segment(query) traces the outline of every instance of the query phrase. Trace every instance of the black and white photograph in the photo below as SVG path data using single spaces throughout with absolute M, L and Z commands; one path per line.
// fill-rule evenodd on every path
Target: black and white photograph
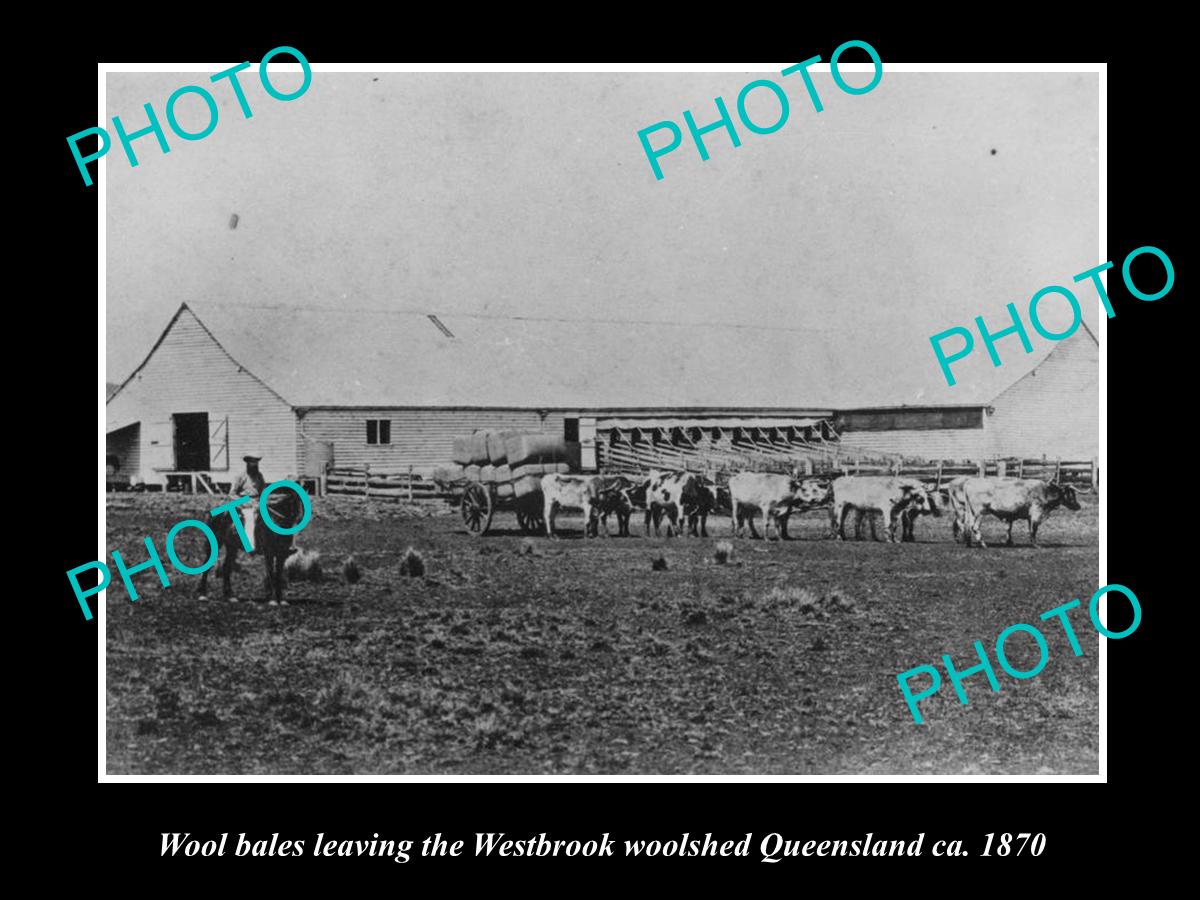
M 838 72 L 821 46 L 822 62 L 795 71 L 727 66 L 385 67 L 271 61 L 269 81 L 251 64 L 234 84 L 211 67 L 113 66 L 101 76 L 112 145 L 100 163 L 102 248 L 106 590 L 79 599 L 102 627 L 102 775 L 119 776 L 931 777 L 1039 776 L 1103 780 L 1101 635 L 1088 603 L 1102 583 L 1103 403 L 1104 283 L 1120 283 L 1127 247 L 1104 246 L 1105 116 L 1101 67 L 912 66 L 876 68 L 862 47 L 847 48 Z M 1146 294 L 1161 284 L 1162 266 L 1146 253 L 1132 271 Z M 150 132 L 123 142 L 111 124 L 144 130 L 150 104 L 171 152 Z

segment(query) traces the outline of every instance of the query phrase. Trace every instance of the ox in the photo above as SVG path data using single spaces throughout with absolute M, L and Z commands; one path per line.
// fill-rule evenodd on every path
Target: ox
M 655 536 L 659 536 L 662 516 L 667 515 L 667 537 L 686 534 L 689 524 L 692 533 L 697 534 L 697 524 L 701 535 L 707 536 L 706 520 L 708 515 L 716 505 L 716 497 L 711 485 L 695 473 L 650 470 L 648 479 L 645 483 L 645 532 L 648 537 L 653 521 Z
M 618 523 L 618 536 L 629 536 L 629 522 L 641 488 L 622 475 L 599 475 L 593 481 L 593 488 L 597 496 L 593 509 L 594 517 L 588 525 L 596 534 L 601 526 L 607 535 L 608 531 L 607 519 L 609 515 L 616 515 Z
M 777 522 L 781 526 L 780 535 L 782 539 L 789 540 L 788 527 L 789 519 L 791 514 L 827 507 L 832 503 L 832 485 L 830 481 L 813 477 L 801 478 L 795 474 L 792 481 L 800 483 L 794 495 L 795 499 L 790 509 L 779 516 Z
M 613 497 L 622 493 L 620 486 L 606 476 L 583 476 L 548 474 L 542 477 L 542 487 L 545 524 L 549 538 L 556 538 L 554 531 L 554 521 L 559 509 L 581 510 L 584 515 L 584 538 L 591 536 L 591 524 L 594 517 L 598 519 L 606 537 L 608 536 L 607 519 L 600 517 L 600 511 L 609 504 Z
M 1060 505 L 1072 510 L 1080 509 L 1075 489 L 1070 486 L 1033 479 L 999 478 L 966 478 L 960 490 L 965 504 L 965 540 L 968 547 L 973 543 L 985 548 L 980 529 L 980 522 L 986 512 L 1007 523 L 1007 545 L 1013 545 L 1012 530 L 1014 522 L 1021 519 L 1029 520 L 1031 546 L 1037 547 L 1037 531 L 1044 518 Z
M 902 527 L 902 542 L 915 542 L 914 523 L 918 516 L 929 515 L 941 517 L 943 507 L 950 503 L 946 489 L 929 489 L 922 483 L 913 479 L 899 479 L 911 482 L 915 489 L 925 492 L 925 505 L 909 504 L 900 511 L 899 517 Z M 856 509 L 855 538 L 862 541 L 862 529 L 864 516 L 869 514 L 864 509 Z M 874 515 L 872 514 L 870 520 L 872 540 L 878 540 Z M 959 532 L 959 522 L 956 516 L 954 527 L 956 540 Z
M 753 519 L 757 513 L 763 516 L 763 540 L 769 539 L 769 527 L 774 524 L 777 535 L 782 540 L 786 535 L 786 519 L 794 511 L 826 502 L 829 490 L 828 485 L 818 480 L 802 480 L 782 474 L 742 472 L 732 477 L 729 482 L 733 536 L 741 536 L 744 522 L 748 524 L 752 538 L 758 538 Z
M 856 520 L 857 537 L 861 538 L 861 514 L 880 513 L 886 525 L 887 542 L 895 542 L 895 529 L 897 518 L 907 509 L 925 510 L 929 504 L 929 494 L 922 483 L 913 479 L 881 476 L 843 476 L 833 481 L 833 503 L 830 516 L 832 536 L 845 540 L 844 524 L 847 513 L 852 509 L 861 513 Z
M 716 486 L 698 478 L 691 486 L 682 490 L 682 506 L 681 516 L 687 526 L 686 533 L 693 536 L 708 537 L 706 524 L 708 515 L 718 508 L 718 498 Z

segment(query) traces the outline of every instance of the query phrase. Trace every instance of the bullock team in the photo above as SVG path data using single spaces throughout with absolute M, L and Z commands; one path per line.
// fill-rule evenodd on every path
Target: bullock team
M 901 541 L 912 541 L 916 516 L 952 513 L 954 539 L 985 548 L 979 524 L 986 513 L 1008 524 L 1008 544 L 1012 545 L 1012 525 L 1020 519 L 1029 522 L 1030 543 L 1036 547 L 1040 523 L 1054 508 L 1080 509 L 1075 487 L 1033 479 L 961 477 L 935 488 L 915 478 L 876 476 L 844 476 L 831 480 L 822 477 L 745 472 L 730 477 L 727 490 L 733 535 L 741 538 L 748 528 L 751 538 L 760 538 L 754 519 L 762 517 L 762 540 L 769 539 L 772 526 L 778 539 L 787 539 L 787 521 L 793 513 L 828 508 L 832 536 L 845 541 L 846 518 L 854 513 L 856 538 L 862 540 L 864 522 L 869 520 L 873 539 L 877 540 L 876 515 L 883 523 L 886 541 L 895 542 L 899 524 Z M 542 480 L 543 513 L 547 535 L 554 539 L 556 518 L 561 509 L 578 510 L 584 514 L 585 537 L 609 533 L 608 517 L 616 516 L 619 535 L 628 536 L 630 519 L 636 510 L 643 512 L 645 534 L 659 536 L 665 524 L 666 535 L 708 537 L 707 518 L 721 505 L 717 486 L 699 474 L 651 470 L 647 478 L 636 480 L 623 475 L 546 475 Z

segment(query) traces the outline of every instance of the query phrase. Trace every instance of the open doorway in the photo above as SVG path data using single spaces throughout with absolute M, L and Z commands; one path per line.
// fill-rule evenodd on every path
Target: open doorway
M 210 469 L 210 455 L 208 413 L 177 413 L 173 415 L 175 462 L 178 471 L 202 471 Z

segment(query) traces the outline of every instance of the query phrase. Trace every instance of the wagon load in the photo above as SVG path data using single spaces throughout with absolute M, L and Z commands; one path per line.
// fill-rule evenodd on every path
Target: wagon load
M 565 462 L 553 462 L 549 463 L 532 463 L 511 467 L 511 476 L 514 481 L 530 476 L 535 477 L 540 481 L 541 477 L 546 474 L 569 474 L 572 470 L 570 465 Z
M 479 480 L 485 483 L 492 483 L 501 484 L 510 482 L 513 477 L 512 471 L 508 465 L 487 465 L 480 467 Z
M 456 437 L 453 442 L 454 465 L 438 468 L 438 477 L 461 487 L 460 509 L 468 531 L 475 535 L 486 533 L 495 509 L 510 509 L 516 513 L 518 524 L 528 533 L 540 533 L 544 526 L 542 519 L 542 478 L 549 474 L 567 474 L 579 471 L 581 462 L 581 445 L 551 434 L 480 430 L 468 436 Z
M 466 469 L 462 466 L 457 464 L 445 464 L 435 468 L 432 473 L 432 480 L 438 483 L 447 484 L 462 480 L 465 476 Z
M 491 461 L 488 452 L 487 444 L 488 432 L 475 432 L 474 434 L 453 438 L 453 446 L 452 459 L 454 463 L 465 466 L 474 465 L 488 465 Z
M 528 464 L 565 463 L 575 471 L 580 467 L 581 455 L 581 445 L 577 442 L 567 442 L 561 436 L 546 434 L 523 434 L 508 438 L 505 443 L 508 464 L 515 469 Z
M 487 433 L 486 444 L 488 461 L 494 465 L 499 465 L 507 462 L 507 453 L 506 444 L 508 439 L 520 435 L 520 432 L 510 431 L 495 431 Z

